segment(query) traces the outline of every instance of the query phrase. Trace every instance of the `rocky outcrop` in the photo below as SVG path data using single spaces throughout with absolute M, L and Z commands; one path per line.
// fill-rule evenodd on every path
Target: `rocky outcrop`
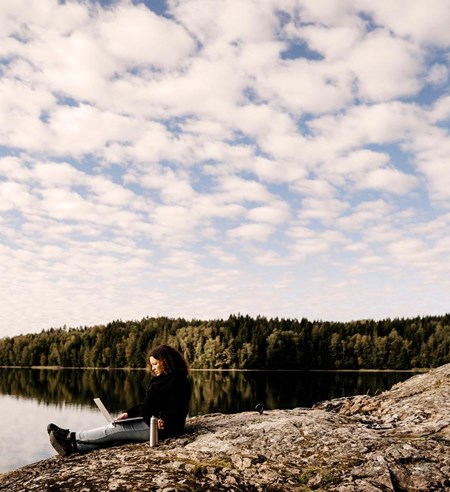
M 144 491 L 297 491 L 320 490 L 373 492 L 378 491 L 415 492 L 450 491 L 450 364 L 412 378 L 375 397 L 360 396 L 323 402 L 311 409 L 277 410 L 229 415 L 217 414 L 196 417 L 189 420 L 186 435 L 163 442 L 156 448 L 150 448 L 148 444 L 133 444 L 96 451 L 87 455 L 76 455 L 66 458 L 54 457 L 0 476 L 0 491 L 16 492 L 31 491 L 61 492 Z

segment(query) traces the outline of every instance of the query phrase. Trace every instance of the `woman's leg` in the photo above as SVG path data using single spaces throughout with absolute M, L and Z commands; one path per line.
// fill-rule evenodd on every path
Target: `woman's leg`
M 143 442 L 149 440 L 149 426 L 143 421 L 136 422 L 118 423 L 111 423 L 105 426 L 98 428 L 74 433 L 77 450 L 81 453 L 86 453 L 93 450 L 113 445 L 118 443 L 133 442 Z

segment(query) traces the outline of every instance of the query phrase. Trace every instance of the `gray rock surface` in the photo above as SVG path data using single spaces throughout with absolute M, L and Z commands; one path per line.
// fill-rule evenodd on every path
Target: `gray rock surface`
M 150 448 L 148 444 L 131 444 L 63 458 L 56 456 L 0 476 L 0 491 L 15 492 L 31 491 L 62 492 L 71 491 L 90 492 L 161 491 L 294 491 L 325 490 L 346 492 L 361 491 L 429 492 L 450 490 L 450 363 L 424 374 L 418 375 L 377 396 L 359 396 L 323 402 L 311 409 L 277 410 L 229 415 L 214 414 L 192 418 L 188 422 L 186 435 L 163 442 L 156 448 Z

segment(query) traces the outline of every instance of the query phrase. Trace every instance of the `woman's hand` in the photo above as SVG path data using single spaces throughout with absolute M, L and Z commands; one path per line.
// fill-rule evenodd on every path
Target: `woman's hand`
M 159 418 L 157 422 L 157 426 L 159 430 L 163 430 L 164 428 L 164 420 L 160 418 Z
M 116 417 L 116 420 L 120 420 L 128 418 L 128 413 L 126 412 L 121 413 L 120 415 Z

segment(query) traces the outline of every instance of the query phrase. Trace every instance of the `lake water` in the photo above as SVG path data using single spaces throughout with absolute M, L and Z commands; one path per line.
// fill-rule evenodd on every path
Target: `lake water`
M 106 422 L 92 401 L 94 397 L 100 396 L 111 413 L 118 413 L 140 401 L 148 382 L 149 375 L 142 370 L 24 369 L 0 369 L 0 415 L 2 423 L 0 434 L 0 473 L 55 455 L 55 451 L 49 443 L 46 427 L 49 422 L 74 430 L 98 427 Z M 310 407 L 319 401 L 358 394 L 377 394 L 412 376 L 411 372 L 369 372 L 273 371 L 192 371 L 193 395 L 190 410 L 190 416 L 215 412 L 230 413 L 253 411 L 256 404 L 262 402 L 267 409 L 305 407 Z

